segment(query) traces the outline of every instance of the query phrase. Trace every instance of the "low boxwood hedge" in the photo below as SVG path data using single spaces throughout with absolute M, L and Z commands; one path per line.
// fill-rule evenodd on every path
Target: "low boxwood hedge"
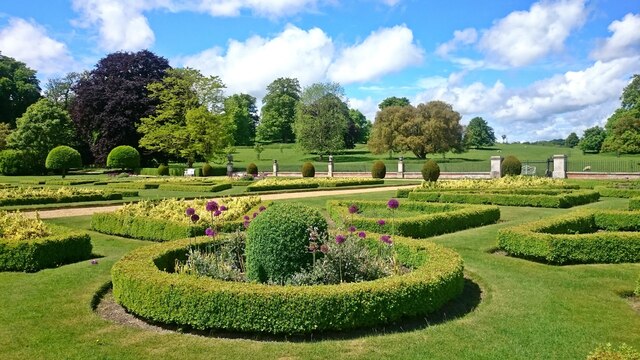
M 404 275 L 386 277 L 374 281 L 333 285 L 305 286 L 286 286 L 222 281 L 211 278 L 172 273 L 176 259 L 183 258 L 190 245 L 206 246 L 217 241 L 212 239 L 187 239 L 138 248 L 125 256 L 112 267 L 113 293 L 116 301 L 132 313 L 152 321 L 200 329 L 281 334 L 303 334 L 317 332 L 346 330 L 386 324 L 408 317 L 422 316 L 434 312 L 461 293 L 464 285 L 462 258 L 454 251 L 426 241 L 417 241 L 396 237 L 394 241 L 398 262 L 415 266 L 414 270 Z
M 521 190 L 483 190 L 477 191 L 467 190 L 425 191 L 427 190 L 413 191 L 408 194 L 409 200 L 419 201 L 453 203 L 482 204 L 488 204 L 510 206 L 524 206 L 554 208 L 568 208 L 593 202 L 598 201 L 600 195 L 597 191 L 581 190 L 561 190 L 523 189 Z
M 116 182 L 110 182 L 106 184 L 108 188 L 109 187 L 123 189 L 157 189 L 161 185 L 158 183 L 149 183 L 141 181 L 126 182 L 124 181 L 118 181 Z
M 640 197 L 635 197 L 637 198 L 631 198 L 629 201 L 629 210 L 640 210 Z
M 19 198 L 8 198 L 0 199 L 0 206 L 25 205 L 47 204 L 54 203 L 65 203 L 82 202 L 97 201 L 120 200 L 123 198 L 123 194 L 118 192 L 106 192 L 101 194 L 79 194 L 59 197 L 51 196 L 44 196 L 30 197 L 26 196 Z
M 168 184 L 161 184 L 158 188 L 159 190 L 174 191 L 179 191 L 202 192 L 216 192 L 226 190 L 232 188 L 232 183 L 224 183 L 212 185 L 204 185 L 200 184 L 196 185 L 186 184 L 166 183 Z
M 53 185 L 70 186 L 77 185 L 92 184 L 96 182 L 98 180 L 89 180 L 91 179 L 83 180 L 63 180 L 57 179 L 59 180 L 46 180 L 45 183 L 47 185 Z
M 376 231 L 390 233 L 394 230 L 396 234 L 416 238 L 424 238 L 462 230 L 496 223 L 500 217 L 500 209 L 496 206 L 465 205 L 451 204 L 430 204 L 421 202 L 403 201 L 400 207 L 404 210 L 420 211 L 420 215 L 403 216 L 401 212 L 397 212 L 392 219 L 391 213 L 384 219 L 386 223 L 381 226 L 377 222 L 381 217 L 366 217 L 356 214 L 352 216 L 348 211 L 349 206 L 356 205 L 361 212 L 371 208 L 386 209 L 386 202 L 382 201 L 327 201 L 327 208 L 331 218 L 338 222 L 352 225 L 361 230 Z
M 511 255 L 554 264 L 591 263 L 607 263 L 640 262 L 640 211 L 581 211 L 551 219 L 547 219 L 514 227 L 498 230 L 498 241 L 499 247 Z
M 35 272 L 45 268 L 49 268 L 83 260 L 91 257 L 92 245 L 88 234 L 57 226 L 49 225 L 54 235 L 34 239 L 26 241 L 9 241 L 0 237 L 0 271 L 16 271 Z
M 594 186 L 594 190 L 599 192 L 601 196 L 606 197 L 629 198 L 636 197 L 640 197 L 640 189 L 634 188 L 616 187 L 598 186 Z
M 297 189 L 301 189 L 318 188 L 320 184 L 316 183 L 302 183 L 280 184 L 266 185 L 262 185 L 255 183 L 246 187 L 246 191 L 250 192 L 265 191 L 280 190 Z
M 205 226 L 201 225 L 189 225 L 163 220 L 151 218 L 144 218 L 108 213 L 97 213 L 92 215 L 91 225 L 91 229 L 98 232 L 106 234 L 138 239 L 156 241 L 167 241 L 200 235 L 204 234 Z

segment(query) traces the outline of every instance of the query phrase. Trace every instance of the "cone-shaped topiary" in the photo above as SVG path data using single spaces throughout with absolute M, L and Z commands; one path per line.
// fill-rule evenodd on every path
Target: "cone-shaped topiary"
M 371 173 L 373 178 L 382 179 L 384 179 L 386 175 L 386 166 L 383 161 L 378 160 L 374 162 Z
M 213 168 L 207 161 L 202 167 L 202 176 L 206 177 L 213 176 Z
M 521 174 L 522 169 L 522 165 L 520 161 L 514 156 L 510 155 L 503 160 L 501 164 L 501 168 L 502 176 L 516 176 Z
M 440 175 L 440 170 L 439 166 L 434 160 L 430 159 L 424 163 L 424 164 L 421 171 L 423 179 L 426 181 L 433 182 L 437 181 Z
M 110 168 L 133 169 L 140 167 L 140 155 L 138 151 L 134 148 L 130 146 L 122 145 L 110 150 L 112 151 L 108 154 L 106 166 Z
M 168 176 L 169 174 L 169 168 L 167 165 L 161 164 L 158 167 L 158 175 L 161 176 Z
M 314 165 L 310 162 L 305 162 L 302 167 L 302 171 L 301 169 L 302 175 L 304 177 L 315 177 L 315 169 Z
M 319 211 L 304 205 L 296 203 L 277 203 L 272 205 L 255 218 L 248 227 L 245 253 L 246 257 L 246 275 L 248 280 L 252 281 L 281 283 L 295 273 L 312 263 L 312 255 L 308 252 L 309 240 L 309 227 L 317 227 L 320 233 L 327 231 L 327 222 Z
M 258 174 L 258 169 L 255 163 L 251 163 L 249 164 L 248 164 L 246 169 L 246 173 L 253 176 L 257 176 Z
M 82 162 L 80 153 L 76 150 L 68 146 L 58 146 L 51 150 L 46 158 L 45 165 L 47 169 L 58 170 L 62 170 L 62 178 L 64 178 L 66 174 L 67 169 L 73 168 L 77 168 L 82 167 Z

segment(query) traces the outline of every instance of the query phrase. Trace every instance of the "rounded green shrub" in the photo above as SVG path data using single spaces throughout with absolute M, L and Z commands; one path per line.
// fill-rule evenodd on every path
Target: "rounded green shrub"
M 0 174 L 12 176 L 19 175 L 25 175 L 26 171 L 26 167 L 24 163 L 24 154 L 22 151 L 9 149 L 10 150 L 6 150 L 0 151 Z
M 509 155 L 503 160 L 501 164 L 501 168 L 502 176 L 516 176 L 521 174 L 522 166 L 521 162 L 513 155 Z
M 315 169 L 314 165 L 310 162 L 305 162 L 302 167 L 301 173 L 302 171 L 302 176 L 306 178 L 307 177 L 315 177 Z
M 248 280 L 262 282 L 262 283 L 270 281 L 280 283 L 311 263 L 312 255 L 308 252 L 309 238 L 308 227 L 317 227 L 320 232 L 327 232 L 327 222 L 319 211 L 304 205 L 295 203 L 276 203 L 263 212 L 251 222 L 247 231 L 246 250 L 246 275 Z
M 213 176 L 213 168 L 207 161 L 202 167 L 202 176 L 206 177 Z
M 386 175 L 386 166 L 383 161 L 377 160 L 379 161 L 375 161 L 372 167 L 371 174 L 372 172 L 372 177 L 378 179 L 384 179 Z
M 258 174 L 258 169 L 255 163 L 252 163 L 248 164 L 246 169 L 246 173 L 251 175 L 253 176 L 257 176 Z
M 82 167 L 82 161 L 80 153 L 76 150 L 68 146 L 59 146 L 51 150 L 46 158 L 45 165 L 47 169 L 58 170 L 62 170 L 62 177 L 64 178 L 66 174 L 66 170 L 72 168 L 77 168 Z
M 169 168 L 167 165 L 161 164 L 158 167 L 158 168 L 157 172 L 159 176 L 168 176 L 169 174 Z
M 138 151 L 134 148 L 130 146 L 122 145 L 115 148 L 108 154 L 106 166 L 111 168 L 130 169 L 134 169 L 140 167 L 140 155 Z
M 421 170 L 422 176 L 425 181 L 433 182 L 437 181 L 440 175 L 440 168 L 438 164 L 433 160 L 429 158 L 424 164 Z

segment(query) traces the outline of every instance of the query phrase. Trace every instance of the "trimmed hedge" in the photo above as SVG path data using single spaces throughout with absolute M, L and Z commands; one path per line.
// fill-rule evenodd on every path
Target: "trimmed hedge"
M 595 186 L 594 190 L 599 192 L 601 196 L 606 197 L 629 198 L 636 197 L 640 197 L 640 189 L 626 188 L 613 187 L 599 186 Z
M 311 177 L 311 178 L 315 177 L 315 169 L 314 165 L 310 162 L 305 162 L 302 167 L 301 169 L 302 177 L 307 178 Z
M 399 263 L 416 265 L 411 273 L 378 279 L 374 281 L 333 285 L 305 286 L 283 286 L 252 283 L 229 282 L 210 278 L 170 273 L 162 270 L 172 271 L 177 258 L 182 258 L 192 244 L 203 247 L 221 240 L 203 239 L 188 239 L 138 248 L 125 256 L 112 267 L 113 293 L 116 301 L 132 313 L 152 321 L 200 329 L 281 334 L 295 334 L 342 330 L 382 325 L 408 317 L 422 316 L 434 312 L 461 293 L 464 285 L 462 258 L 453 251 L 429 242 L 419 242 L 398 237 L 393 239 Z
M 224 183 L 212 185 L 207 185 L 197 184 L 199 185 L 167 183 L 168 184 L 160 184 L 158 188 L 159 190 L 174 191 L 204 192 L 216 192 L 226 190 L 232 188 L 232 183 Z
M 106 234 L 138 239 L 156 241 L 168 241 L 183 238 L 194 237 L 192 236 L 204 234 L 205 226 L 187 225 L 164 220 L 149 218 L 142 218 L 110 213 L 97 213 L 92 215 L 91 225 L 91 229 L 98 232 Z
M 149 183 L 141 181 L 128 182 L 118 181 L 116 182 L 112 182 L 105 184 L 109 187 L 127 189 L 158 189 L 160 185 L 159 183 Z
M 47 204 L 54 203 L 65 203 L 82 202 L 97 201 L 120 200 L 123 198 L 123 194 L 118 192 L 106 192 L 102 194 L 81 194 L 69 196 L 59 197 L 47 196 L 14 198 L 8 199 L 0 199 L 0 206 L 25 205 Z
M 0 271 L 16 271 L 35 272 L 45 268 L 56 267 L 62 265 L 91 258 L 92 245 L 88 234 L 57 226 L 52 225 L 48 225 L 55 235 L 24 241 L 10 241 L 0 238 Z
M 373 163 L 371 172 L 372 174 L 372 178 L 379 179 L 384 179 L 386 175 L 386 166 L 383 161 L 379 160 L 378 160 Z
M 140 167 L 140 155 L 137 149 L 133 147 L 126 145 L 121 145 L 112 149 L 109 153 L 107 157 L 106 166 L 110 168 L 131 169 L 135 169 Z
M 633 198 L 629 200 L 629 210 L 640 210 L 640 197 L 636 197 L 638 198 Z
M 351 216 L 348 212 L 348 207 L 354 203 L 361 211 L 374 208 L 379 209 L 386 209 L 386 201 L 327 201 L 327 208 L 330 215 L 336 222 L 354 225 L 358 229 L 371 231 L 391 233 L 393 227 L 397 234 L 414 238 L 424 238 L 467 229 L 496 223 L 500 217 L 500 209 L 496 206 L 461 205 L 453 204 L 431 204 L 420 202 L 404 201 L 399 207 L 404 210 L 420 211 L 422 214 L 403 217 L 400 211 L 396 212 L 395 217 L 391 219 L 391 212 L 385 219 L 387 224 L 380 226 L 377 222 L 381 217 L 364 217 L 360 215 Z
M 554 264 L 593 263 L 607 263 L 640 262 L 640 212 L 616 211 L 582 211 L 551 219 L 547 219 L 514 227 L 498 230 L 498 241 L 499 247 L 511 255 Z
M 300 189 L 319 188 L 319 183 L 294 183 L 288 184 L 266 185 L 254 184 L 247 186 L 246 191 L 249 192 L 265 191 L 278 190 L 296 189 Z
M 138 171 L 139 175 L 152 176 L 159 176 L 159 169 L 157 168 L 139 168 Z
M 96 182 L 97 180 L 93 179 L 95 180 L 46 180 L 44 183 L 47 185 L 53 185 L 70 186 L 79 185 L 92 184 Z
M 480 204 L 486 204 L 510 206 L 524 206 L 554 208 L 569 208 L 574 206 L 586 204 L 598 201 L 600 195 L 597 191 L 581 190 L 576 191 L 564 190 L 546 190 L 525 189 L 521 190 L 505 190 L 499 191 L 495 190 L 469 191 L 459 190 L 413 191 L 408 194 L 409 200 L 419 201 L 453 203 Z
M 370 185 L 377 185 L 384 184 L 384 179 L 370 179 L 364 178 L 355 180 L 357 179 L 350 178 L 352 179 L 342 181 L 338 180 L 329 182 L 320 182 L 320 187 L 328 188 L 335 187 L 355 186 Z
M 404 188 L 402 189 L 398 189 L 397 188 L 395 197 L 398 198 L 408 198 L 410 192 L 414 191 L 414 188 Z

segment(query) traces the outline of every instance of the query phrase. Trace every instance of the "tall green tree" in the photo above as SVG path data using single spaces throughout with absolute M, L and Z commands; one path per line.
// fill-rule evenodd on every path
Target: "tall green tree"
M 378 106 L 379 110 L 382 110 L 387 107 L 392 106 L 409 106 L 410 104 L 410 100 L 405 97 L 400 98 L 393 96 L 394 97 L 389 97 L 383 100 Z
M 605 130 L 602 127 L 597 126 L 590 128 L 585 130 L 581 139 L 578 145 L 580 149 L 584 152 L 600 152 L 604 141 L 606 136 Z
M 8 123 L 12 128 L 16 123 L 16 119 L 22 115 L 30 105 L 34 103 L 40 99 L 40 91 L 39 82 L 36 76 L 36 72 L 28 67 L 23 63 L 12 58 L 0 54 L 0 122 Z
M 571 148 L 572 148 L 578 145 L 580 140 L 576 133 L 575 132 L 571 132 L 567 137 L 564 142 L 564 146 Z
M 607 135 L 602 145 L 602 152 L 616 152 L 622 154 L 636 154 L 640 153 L 640 111 L 633 108 L 629 110 L 625 110 L 621 108 L 612 115 L 609 119 L 606 127 L 607 131 Z
M 255 97 L 247 94 L 234 94 L 226 99 L 224 102 L 224 112 L 235 125 L 235 132 L 233 136 L 235 145 L 239 145 L 243 146 L 252 145 L 255 139 L 256 129 L 259 119 Z
M 441 101 L 430 101 L 430 102 L 418 105 L 415 110 L 416 115 L 401 126 L 400 131 L 401 138 L 398 140 L 403 146 L 411 151 L 420 159 L 424 159 L 428 153 L 438 153 L 443 155 L 449 151 L 453 151 L 458 152 L 463 150 L 462 137 L 463 139 L 462 126 L 460 123 L 461 115 L 453 109 L 451 105 Z
M 296 116 L 296 107 L 301 95 L 301 88 L 298 80 L 294 78 L 278 78 L 271 83 L 267 88 L 267 93 L 263 99 L 263 106 L 261 110 L 261 118 L 260 123 L 257 128 L 257 139 L 262 142 L 281 142 L 286 143 L 295 141 L 293 126 Z
M 631 81 L 623 90 L 621 97 L 621 107 L 626 110 L 636 109 L 636 110 L 640 111 L 640 74 L 634 74 Z
M 371 133 L 367 143 L 370 151 L 375 154 L 389 153 L 389 157 L 392 157 L 394 152 L 398 152 L 406 150 L 404 143 L 401 140 L 401 136 L 400 130 L 403 124 L 409 121 L 416 116 L 414 107 L 410 106 L 390 106 L 384 108 L 377 112 L 376 117 L 371 129 Z
M 366 143 L 369 137 L 372 125 L 362 112 L 356 109 L 349 109 L 349 129 L 347 135 L 345 135 L 345 143 L 347 144 L 347 148 L 353 148 L 356 143 Z M 354 146 L 350 146 L 351 143 Z
M 471 119 L 464 132 L 463 142 L 466 147 L 472 147 L 477 148 L 493 146 L 495 143 L 496 139 L 494 131 L 482 117 L 475 117 Z
M 0 150 L 4 150 L 7 146 L 7 140 L 11 132 L 11 129 L 8 123 L 0 123 Z
M 50 101 L 68 111 L 70 110 L 71 103 L 75 97 L 73 89 L 80 80 L 81 79 L 88 76 L 88 72 L 81 73 L 71 72 L 62 77 L 49 79 L 45 85 L 44 93 L 44 97 L 50 100 Z
M 335 83 L 318 83 L 305 88 L 298 104 L 294 128 L 298 145 L 306 151 L 318 153 L 321 160 L 324 155 L 334 153 L 345 148 L 345 134 L 348 128 L 349 116 L 349 109 L 344 100 L 344 92 L 341 86 Z
M 40 167 L 44 167 L 45 160 L 50 150 L 61 145 L 69 145 L 74 143 L 75 137 L 74 127 L 67 111 L 56 105 L 47 99 L 42 99 L 28 107 L 25 112 L 16 122 L 16 128 L 9 136 L 7 142 L 9 147 L 15 149 L 25 151 L 33 154 Z

